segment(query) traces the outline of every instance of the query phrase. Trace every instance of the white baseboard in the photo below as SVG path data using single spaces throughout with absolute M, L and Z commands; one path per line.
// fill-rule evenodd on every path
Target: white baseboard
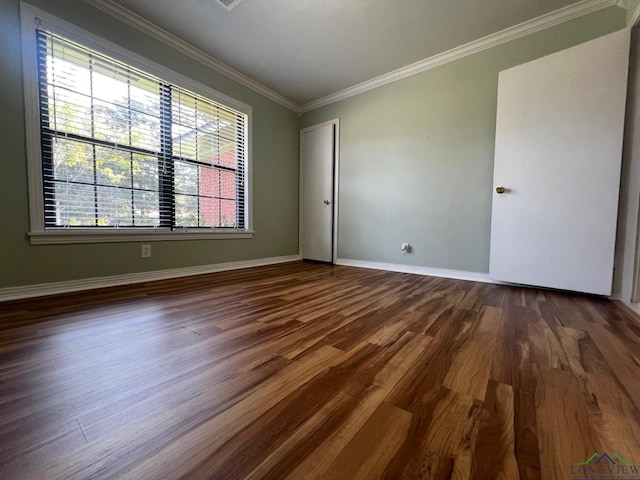
M 93 289 L 154 281 L 240 269 L 284 263 L 301 260 L 300 255 L 291 255 L 287 256 L 274 257 L 189 267 L 119 275 L 84 279 L 4 288 L 0 288 L 0 302 L 49 295 L 60 294 Z
M 639 315 L 640 315 L 640 304 L 622 300 L 617 300 L 621 302 L 621 303 L 625 305 L 628 309 L 634 312 Z
M 496 284 L 507 284 L 502 282 L 490 278 L 487 273 L 473 272 L 454 270 L 408 265 L 366 261 L 338 258 L 336 264 L 340 265 L 389 271 L 421 275 L 447 278 Z

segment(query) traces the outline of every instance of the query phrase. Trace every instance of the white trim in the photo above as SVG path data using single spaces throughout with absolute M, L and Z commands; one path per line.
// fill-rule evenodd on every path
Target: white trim
M 337 258 L 336 264 L 346 266 L 404 273 L 453 279 L 495 284 L 507 285 L 511 284 L 490 278 L 488 273 L 462 271 L 418 266 L 412 265 L 396 264 Z
M 68 244 L 108 243 L 144 241 L 144 242 L 181 240 L 248 239 L 253 238 L 254 231 L 235 231 L 191 229 L 182 230 L 154 229 L 144 230 L 120 228 L 107 231 L 100 231 L 88 229 L 57 229 L 40 232 L 29 232 L 29 236 L 31 245 Z
M 140 16 L 111 0 L 83 0 L 87 3 L 107 13 L 125 23 L 141 31 L 235 81 L 296 112 L 307 112 L 315 109 L 399 80 L 498 45 L 616 4 L 617 0 L 584 0 L 522 23 L 417 62 L 307 103 L 301 106 L 289 99 L 241 73 Z M 640 16 L 640 5 L 633 17 L 634 21 Z
M 302 111 L 307 112 L 342 100 L 437 67 L 462 58 L 553 26 L 616 4 L 616 0 L 584 0 L 503 30 L 479 39 L 398 69 L 302 105 Z
M 192 58 L 215 71 L 291 110 L 298 113 L 302 110 L 299 105 L 289 99 L 254 80 L 186 42 L 144 18 L 111 0 L 83 0 L 87 3 L 154 38 L 176 50 Z
M 148 282 L 211 273 L 291 262 L 301 260 L 297 254 L 288 256 L 274 257 L 190 267 L 128 274 L 51 283 L 4 288 L 0 289 L 0 302 L 49 295 L 53 295 L 109 287 Z
M 200 239 L 252 238 L 253 234 L 253 142 L 253 110 L 251 106 L 145 58 L 21 1 L 21 14 L 24 88 L 26 143 L 27 150 L 30 228 L 29 236 L 32 244 L 92 243 L 138 241 Z M 165 81 L 189 90 L 247 115 L 246 160 L 245 164 L 246 172 L 245 204 L 248 211 L 246 229 L 238 232 L 189 230 L 165 231 L 160 230 L 134 231 L 122 229 L 106 231 L 45 229 L 42 175 L 42 160 L 40 138 L 39 100 L 38 95 L 36 45 L 36 26 L 58 34 L 155 76 Z
M 40 130 L 37 60 L 37 52 L 35 30 L 38 21 L 33 19 L 39 12 L 33 7 L 21 2 L 20 6 L 23 80 L 24 84 L 23 90 L 25 113 L 26 150 L 28 181 L 29 205 L 29 219 L 31 231 L 44 231 L 44 211 Z
M 335 118 L 334 145 L 334 215 L 333 232 L 334 236 L 333 241 L 333 263 L 336 264 L 338 257 L 338 237 L 339 215 L 339 201 L 340 157 L 340 120 Z
M 336 264 L 338 257 L 338 221 L 339 183 L 340 145 L 339 141 L 340 135 L 340 123 L 339 118 L 337 118 L 304 128 L 300 130 L 299 147 L 300 152 L 299 163 L 299 253 L 303 258 L 303 193 L 304 189 L 303 174 L 304 140 L 304 134 L 311 131 L 330 125 L 334 125 L 334 134 L 333 136 L 334 148 L 333 171 L 334 169 L 333 190 L 333 226 L 332 263 Z
M 304 191 L 303 172 L 304 141 L 304 135 L 302 130 L 300 130 L 299 135 L 299 176 L 298 201 L 299 207 L 298 248 L 298 252 L 301 257 L 303 257 L 303 195 Z
M 618 299 L 613 299 L 620 302 L 630 310 L 638 315 L 640 315 L 640 304 L 622 300 Z
M 555 291 L 571 294 L 573 293 L 582 294 L 582 292 L 575 292 L 550 288 L 541 286 L 511 283 L 491 278 L 488 273 L 463 271 L 401 264 L 395 264 L 338 258 L 335 264 L 339 265 L 360 268 L 364 268 L 394 272 L 461 280 L 492 284 L 510 286 L 521 288 L 530 288 Z M 640 306 L 634 307 L 627 302 L 622 302 L 637 310 L 640 314 Z M 605 295 L 600 295 L 601 297 L 615 300 L 618 298 L 609 297 Z

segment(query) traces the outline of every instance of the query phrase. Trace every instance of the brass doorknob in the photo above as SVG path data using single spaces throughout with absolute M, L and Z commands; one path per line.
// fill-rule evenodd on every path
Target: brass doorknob
M 326 205 L 329 205 L 330 203 L 330 201 L 328 200 L 324 200 L 324 202 L 322 202 Z
M 496 193 L 501 194 L 505 193 L 506 190 L 505 187 L 499 186 L 497 187 L 496 188 Z

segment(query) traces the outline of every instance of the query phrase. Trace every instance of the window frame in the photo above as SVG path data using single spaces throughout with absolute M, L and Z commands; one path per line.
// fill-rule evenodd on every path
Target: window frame
M 31 244 L 99 243 L 118 242 L 253 238 L 252 169 L 252 107 L 143 57 L 27 4 L 21 2 L 22 51 L 24 90 L 30 225 L 29 237 Z M 245 228 L 234 230 L 227 228 L 187 228 L 151 227 L 85 228 L 45 227 L 43 183 L 43 162 L 41 140 L 37 46 L 37 28 L 49 31 L 155 76 L 166 82 L 188 90 L 246 115 L 247 119 L 244 198 L 245 204 Z

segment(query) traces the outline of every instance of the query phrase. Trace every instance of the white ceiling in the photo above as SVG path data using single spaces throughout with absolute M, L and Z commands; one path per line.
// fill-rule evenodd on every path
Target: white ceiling
M 307 103 L 397 69 L 575 3 L 588 3 L 574 0 L 243 0 L 229 13 L 215 0 L 113 0 L 118 4 L 141 16 L 174 35 L 299 105 Z

